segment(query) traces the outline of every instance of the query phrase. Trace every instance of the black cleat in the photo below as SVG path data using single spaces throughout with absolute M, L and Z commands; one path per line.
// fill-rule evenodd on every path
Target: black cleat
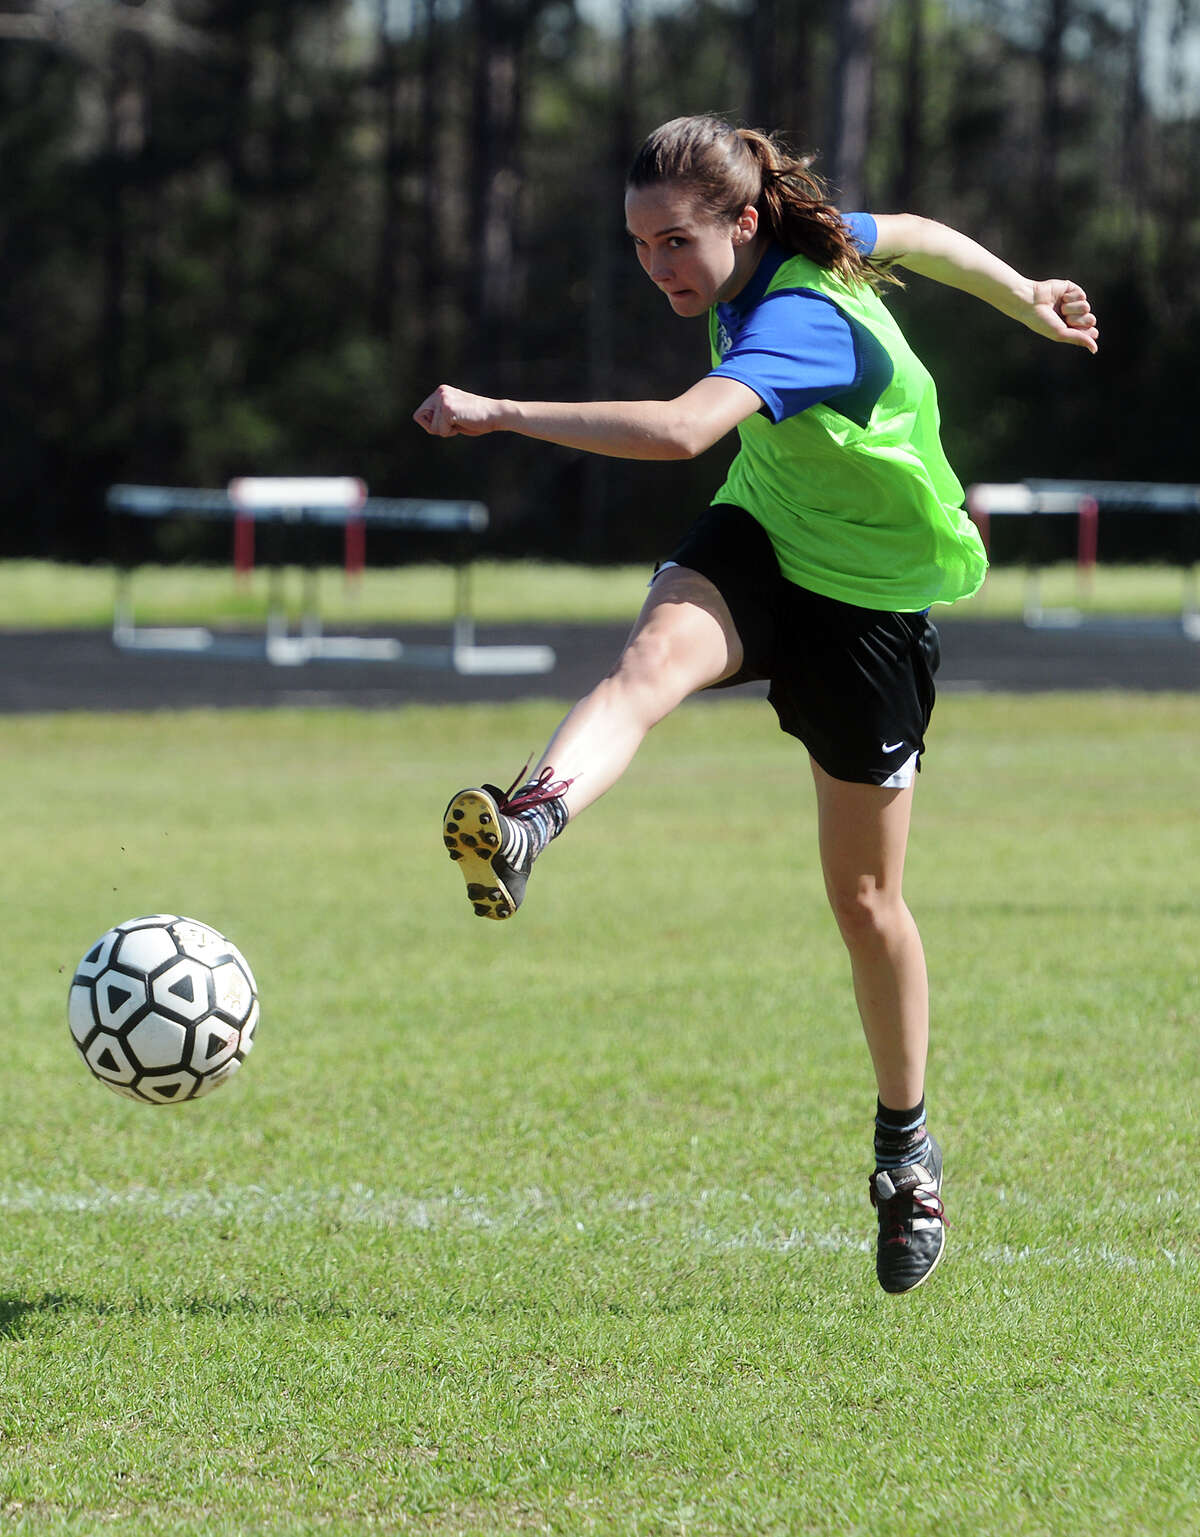
M 451 859 L 459 863 L 466 881 L 468 898 L 477 916 L 499 920 L 511 917 L 521 904 L 534 861 L 550 834 L 521 820 L 521 814 L 549 805 L 553 822 L 559 830 L 567 820 L 566 808 L 559 804 L 571 781 L 554 781 L 552 770 L 546 766 L 534 780 L 522 784 L 522 777 L 506 792 L 490 784 L 458 791 L 449 804 L 443 818 L 443 838 Z
M 459 863 L 467 885 L 467 894 L 477 916 L 498 919 L 511 917 L 522 902 L 533 861 L 531 841 L 523 840 L 527 858 L 514 864 L 501 853 L 509 820 L 499 809 L 504 794 L 493 785 L 459 791 L 446 808 L 443 835 L 450 858 Z
M 890 1294 L 904 1294 L 921 1285 L 934 1270 L 945 1250 L 945 1215 L 940 1193 L 942 1181 L 942 1152 L 937 1142 L 930 1136 L 931 1151 L 926 1163 L 906 1165 L 892 1170 L 876 1170 L 870 1177 L 870 1198 L 878 1213 L 877 1274 L 881 1287 Z

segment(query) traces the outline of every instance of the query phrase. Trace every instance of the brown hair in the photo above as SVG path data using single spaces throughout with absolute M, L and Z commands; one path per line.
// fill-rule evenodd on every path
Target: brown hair
M 717 220 L 733 223 L 747 204 L 757 209 L 762 230 L 791 253 L 804 255 L 850 284 L 868 283 L 876 287 L 890 276 L 867 262 L 837 209 L 831 205 L 826 184 L 810 167 L 812 158 L 794 156 L 777 138 L 754 129 L 736 128 L 716 116 L 700 115 L 676 118 L 660 126 L 646 139 L 635 157 L 625 182 L 629 189 L 675 181 L 691 189 L 705 209 Z

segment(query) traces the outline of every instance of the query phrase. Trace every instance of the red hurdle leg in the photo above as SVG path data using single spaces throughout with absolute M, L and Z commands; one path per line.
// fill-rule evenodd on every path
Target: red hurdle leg
M 1077 577 L 1081 593 L 1090 593 L 1098 552 L 1098 503 L 1094 497 L 1084 496 L 1079 500 L 1078 515 L 1077 561 Z
M 255 556 L 255 539 L 254 518 L 240 511 L 234 517 L 234 570 L 239 579 L 248 578 L 253 572 Z
M 346 521 L 344 536 L 344 552 L 345 578 L 348 583 L 355 582 L 361 577 L 365 566 L 365 520 L 361 517 L 349 516 Z

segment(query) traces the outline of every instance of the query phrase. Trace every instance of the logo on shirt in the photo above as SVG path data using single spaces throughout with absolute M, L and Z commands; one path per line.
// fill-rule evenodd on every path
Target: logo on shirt
M 723 320 L 718 316 L 716 330 L 716 346 L 718 354 L 721 358 L 725 357 L 732 347 L 733 343 L 733 338 Z

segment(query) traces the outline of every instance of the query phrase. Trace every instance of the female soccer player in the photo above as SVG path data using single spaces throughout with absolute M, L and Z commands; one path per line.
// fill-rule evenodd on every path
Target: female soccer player
M 1082 288 L 1066 279 L 1030 281 L 960 233 L 914 215 L 839 214 L 817 177 L 769 136 L 703 115 L 672 120 L 646 139 L 628 175 L 625 204 L 628 230 L 641 265 L 678 316 L 708 316 L 713 368 L 675 400 L 548 404 L 485 398 L 443 384 L 416 409 L 415 421 L 435 437 L 509 431 L 582 450 L 627 458 L 691 459 L 737 428 L 741 448 L 711 505 L 656 571 L 640 616 L 613 670 L 564 718 L 531 775 L 503 792 L 492 784 L 460 791 L 448 805 L 442 831 L 477 915 L 503 920 L 521 904 L 534 860 L 552 838 L 619 778 L 649 729 L 694 691 L 765 678 L 781 727 L 806 746 L 815 780 L 818 845 L 828 897 L 849 954 L 854 991 L 876 1077 L 875 1167 L 869 1189 L 878 1214 L 877 1276 L 885 1291 L 908 1292 L 927 1278 L 945 1250 L 941 1149 L 926 1129 L 927 983 L 922 943 L 901 889 L 914 786 L 934 699 L 938 641 L 928 607 L 970 596 L 984 579 L 986 557 L 941 446 L 935 386 L 879 297 L 893 263 L 973 294 L 1049 339 L 1097 351 L 1097 326 Z

